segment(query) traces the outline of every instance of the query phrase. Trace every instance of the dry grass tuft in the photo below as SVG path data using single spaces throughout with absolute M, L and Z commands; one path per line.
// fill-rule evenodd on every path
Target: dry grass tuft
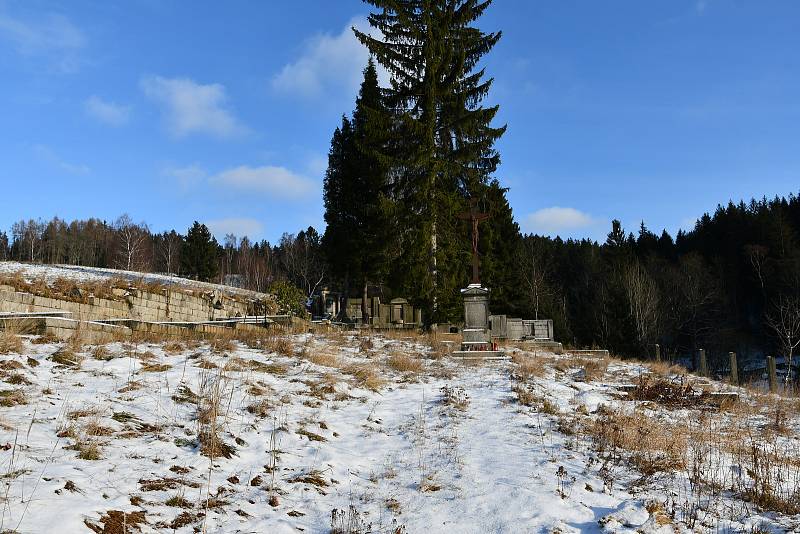
M 410 373 L 416 374 L 422 372 L 424 368 L 422 360 L 400 352 L 394 352 L 387 360 L 387 365 L 392 369 L 399 372 Z
M 517 401 L 521 405 L 536 408 L 539 412 L 551 415 L 560 415 L 559 407 L 547 398 L 536 393 L 531 386 L 522 382 L 517 382 L 512 387 L 512 391 L 516 397 Z
M 183 342 L 172 340 L 174 341 L 168 341 L 164 343 L 162 347 L 165 353 L 170 354 L 176 354 L 180 353 L 184 351 L 186 347 Z
M 158 479 L 141 479 L 138 481 L 141 491 L 147 492 L 152 491 L 158 491 L 175 490 L 184 486 L 191 488 L 196 488 L 201 487 L 199 483 L 184 479 L 174 478 L 160 478 Z
M 105 345 L 100 345 L 95 347 L 92 352 L 92 356 L 95 360 L 108 361 L 112 360 L 115 356 L 108 349 Z
M 0 363 L 0 370 L 6 371 L 22 369 L 25 367 L 21 362 L 14 360 L 5 360 Z
M 444 405 L 453 407 L 459 410 L 464 411 L 469 407 L 470 399 L 464 388 L 459 386 L 451 387 L 446 385 L 440 388 L 441 396 L 441 401 Z
M 230 358 L 224 367 L 225 371 L 244 371 L 248 370 L 281 376 L 285 375 L 288 370 L 287 366 L 282 364 L 261 362 L 257 360 L 237 358 Z
M 540 378 L 545 375 L 546 371 L 545 363 L 543 358 L 533 355 L 529 353 L 513 352 L 511 356 L 512 360 L 516 365 L 512 372 L 513 378 L 521 381 L 526 382 L 533 378 Z
M 81 459 L 91 461 L 96 461 L 102 459 L 100 444 L 95 440 L 90 439 L 87 437 L 78 437 L 74 444 L 64 448 L 71 450 L 74 450 L 78 451 L 78 458 Z
M 178 494 L 170 497 L 163 503 L 167 506 L 173 507 L 188 508 L 192 508 L 192 504 L 180 494 Z
M 642 375 L 634 390 L 629 393 L 629 398 L 640 401 L 650 401 L 671 408 L 690 408 L 709 407 L 720 408 L 722 400 L 709 392 L 695 387 L 692 381 L 679 377 L 679 380 Z
M 37 345 L 44 344 L 51 344 L 58 343 L 60 340 L 55 335 L 50 332 L 46 332 L 45 334 L 35 337 L 30 342 Z
M 33 383 L 26 377 L 20 373 L 11 373 L 4 381 L 12 385 L 30 385 Z
M 11 389 L 9 390 L 0 390 L 0 407 L 10 407 L 27 404 L 27 399 L 22 389 Z
M 319 487 L 328 487 L 329 483 L 324 478 L 321 471 L 317 470 L 311 470 L 308 472 L 297 475 L 288 479 L 288 483 L 303 483 Z
M 353 364 L 344 368 L 343 372 L 352 376 L 355 380 L 357 386 L 374 391 L 379 391 L 381 387 L 385 384 L 385 380 L 379 375 L 376 366 L 373 364 Z
M 629 414 L 611 410 L 604 410 L 599 418 L 588 426 L 588 431 L 599 452 L 617 454 L 621 451 L 627 451 L 632 465 L 646 477 L 659 472 L 673 471 L 685 467 L 685 456 L 689 435 L 684 427 L 663 423 L 657 424 L 640 410 Z
M 235 345 L 234 341 L 230 338 L 226 336 L 218 336 L 211 339 L 210 344 L 211 351 L 216 354 L 220 354 L 232 351 L 235 349 Z
M 201 384 L 197 414 L 198 428 L 198 437 L 200 444 L 200 453 L 212 459 L 221 457 L 230 459 L 235 453 L 235 448 L 225 443 L 219 434 L 220 428 L 217 422 L 218 417 L 222 414 L 222 401 L 225 396 L 224 392 L 226 384 L 225 378 L 220 374 L 215 377 L 205 376 Z
M 583 372 L 583 381 L 590 382 L 601 380 L 605 375 L 609 364 L 609 360 L 604 358 L 586 358 L 575 361 L 581 368 Z
M 269 401 L 264 399 L 260 399 L 247 406 L 246 410 L 250 413 L 258 417 L 266 417 L 272 413 L 273 404 Z
M 294 345 L 288 337 L 282 336 L 276 336 L 268 340 L 265 348 L 280 355 L 287 356 L 292 356 L 294 353 Z
M 336 355 L 329 352 L 313 352 L 306 355 L 306 359 L 310 362 L 316 365 L 334 368 L 341 368 L 343 364 L 340 358 Z
M 80 328 L 75 332 L 64 345 L 54 352 L 50 359 L 58 364 L 70 367 L 79 368 L 84 358 L 80 353 L 84 348 L 84 340 Z
M 654 374 L 664 378 L 678 376 L 685 376 L 688 374 L 685 368 L 681 366 L 671 364 L 667 362 L 648 362 L 647 365 L 651 372 Z
M 374 348 L 374 344 L 372 340 L 369 336 L 359 336 L 358 339 L 358 344 L 359 352 L 363 353 L 367 355 Z
M 23 351 L 23 346 L 22 339 L 10 329 L 4 329 L 0 334 L 0 354 L 14 353 L 19 354 Z
M 325 437 L 310 431 L 304 428 L 299 428 L 296 433 L 302 435 L 306 437 L 311 441 L 324 442 L 328 440 Z
M 141 366 L 141 371 L 146 372 L 163 372 L 168 370 L 172 368 L 172 366 L 167 364 L 157 364 L 149 364 Z
M 144 511 L 138 511 L 126 513 L 118 510 L 109 510 L 105 515 L 101 516 L 100 520 L 96 521 L 85 519 L 84 524 L 91 530 L 98 534 L 129 534 L 142 531 L 139 525 L 147 523 Z

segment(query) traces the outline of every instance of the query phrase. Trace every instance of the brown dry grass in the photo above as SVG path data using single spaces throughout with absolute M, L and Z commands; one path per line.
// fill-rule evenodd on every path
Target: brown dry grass
M 689 441 L 689 432 L 685 426 L 670 424 L 663 422 L 656 423 L 652 418 L 639 411 L 628 413 L 611 410 L 603 410 L 600 417 L 594 420 L 586 428 L 599 452 L 617 456 L 624 451 L 628 453 L 628 458 L 639 471 L 647 477 L 659 472 L 674 471 L 685 467 L 685 455 Z
M 65 345 L 56 351 L 50 358 L 54 362 L 60 365 L 76 368 L 80 367 L 83 360 L 83 356 L 77 353 L 68 346 L 70 345 Z
M 163 343 L 162 347 L 165 353 L 170 354 L 177 354 L 183 352 L 186 348 L 184 343 L 180 341 L 174 340 Z
M 108 361 L 114 358 L 113 352 L 109 351 L 107 347 L 103 345 L 97 345 L 92 351 L 92 356 L 95 360 Z
M 385 384 L 385 379 L 381 377 L 375 364 L 367 363 L 362 364 L 352 364 L 345 367 L 342 372 L 352 376 L 355 380 L 357 386 L 374 391 L 379 391 L 381 387 Z
M 218 417 L 223 414 L 222 402 L 227 384 L 227 380 L 220 372 L 213 376 L 209 374 L 204 377 L 198 397 L 197 419 L 198 423 L 198 437 L 200 444 L 200 453 L 212 459 L 220 457 L 231 458 L 235 452 L 235 448 L 225 442 L 220 435 L 221 428 L 218 422 Z
M 685 368 L 681 367 L 681 366 L 662 361 L 663 362 L 646 362 L 647 366 L 653 374 L 663 377 L 681 376 L 685 376 L 688 374 Z
M 59 338 L 50 332 L 46 332 L 45 334 L 34 337 L 31 341 L 32 344 L 40 345 L 41 344 L 52 344 L 60 342 Z
M 16 353 L 19 354 L 23 351 L 23 347 L 22 338 L 18 336 L 10 326 L 10 323 L 6 323 L 6 327 L 0 332 L 0 354 Z
M 78 458 L 85 460 L 93 461 L 102 460 L 102 453 L 100 444 L 96 440 L 90 439 L 87 435 L 76 439 L 75 443 L 65 448 L 70 450 L 74 450 L 78 451 Z
M 400 352 L 394 352 L 387 358 L 386 363 L 389 368 L 399 372 L 416 374 L 422 372 L 424 369 L 423 361 L 419 358 Z
M 141 366 L 141 372 L 163 372 L 168 370 L 172 368 L 172 366 L 167 364 L 162 364 L 153 363 L 145 365 Z
M 308 361 L 316 365 L 333 368 L 341 368 L 343 365 L 342 360 L 337 355 L 330 352 L 322 351 L 310 351 L 305 357 Z
M 117 510 L 110 510 L 97 521 L 85 519 L 84 524 L 91 530 L 98 534 L 129 534 L 142 531 L 138 525 L 147 523 L 145 511 L 136 511 L 127 513 Z
M 519 380 L 526 382 L 532 378 L 541 378 L 546 374 L 547 370 L 546 364 L 544 358 L 529 353 L 513 352 L 511 355 L 512 362 L 516 364 L 513 370 L 514 377 Z
M 268 341 L 265 348 L 280 355 L 287 356 L 292 356 L 294 353 L 294 345 L 289 337 L 281 336 L 275 336 L 267 340 Z
M 0 390 L 0 407 L 10 407 L 27 404 L 27 399 L 23 389 L 11 389 L 9 390 Z
M 85 304 L 89 303 L 89 295 L 114 301 L 124 299 L 114 294 L 113 289 L 118 288 L 129 288 L 129 282 L 123 280 L 110 278 L 105 280 L 82 282 L 64 278 L 57 278 L 50 282 L 40 276 L 27 281 L 21 272 L 0 274 L 0 285 L 7 285 L 13 287 L 16 291 L 29 293 L 40 296 Z

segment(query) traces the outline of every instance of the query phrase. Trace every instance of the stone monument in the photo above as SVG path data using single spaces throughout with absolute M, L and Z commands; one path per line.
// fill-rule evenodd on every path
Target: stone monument
M 462 331 L 463 337 L 460 350 L 453 353 L 455 357 L 490 359 L 506 358 L 504 352 L 496 349 L 491 337 L 489 303 L 490 289 L 482 286 L 479 277 L 479 271 L 480 261 L 478 251 L 478 223 L 488 218 L 488 214 L 478 212 L 475 199 L 472 199 L 470 211 L 460 216 L 462 218 L 470 220 L 472 224 L 472 281 L 467 288 L 460 290 L 464 301 L 464 309 L 465 325 Z

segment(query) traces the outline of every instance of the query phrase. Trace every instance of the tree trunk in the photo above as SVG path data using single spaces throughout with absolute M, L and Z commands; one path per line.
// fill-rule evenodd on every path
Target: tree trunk
M 362 324 L 370 324 L 370 316 L 368 304 L 368 282 L 365 278 L 363 286 L 361 307 L 362 313 Z
M 341 321 L 345 321 L 349 319 L 347 315 L 347 302 L 349 295 L 349 272 L 345 272 L 343 287 L 344 290 L 340 298 L 340 308 L 338 318 Z

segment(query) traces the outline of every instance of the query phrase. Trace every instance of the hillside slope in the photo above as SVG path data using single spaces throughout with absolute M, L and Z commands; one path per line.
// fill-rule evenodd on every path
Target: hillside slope
M 745 400 L 718 402 L 719 397 L 701 391 L 727 389 L 717 382 L 703 384 L 665 369 L 618 361 L 515 352 L 513 361 L 464 366 L 424 338 L 400 338 L 302 335 L 231 340 L 77 346 L 27 338 L 18 343 L 6 336 L 0 347 L 0 454 L 2 517 L 0 531 L 35 532 L 124 532 L 168 532 L 331 532 L 494 532 L 678 532 L 707 531 L 778 532 L 799 526 L 797 511 L 797 420 L 793 402 L 744 392 Z

